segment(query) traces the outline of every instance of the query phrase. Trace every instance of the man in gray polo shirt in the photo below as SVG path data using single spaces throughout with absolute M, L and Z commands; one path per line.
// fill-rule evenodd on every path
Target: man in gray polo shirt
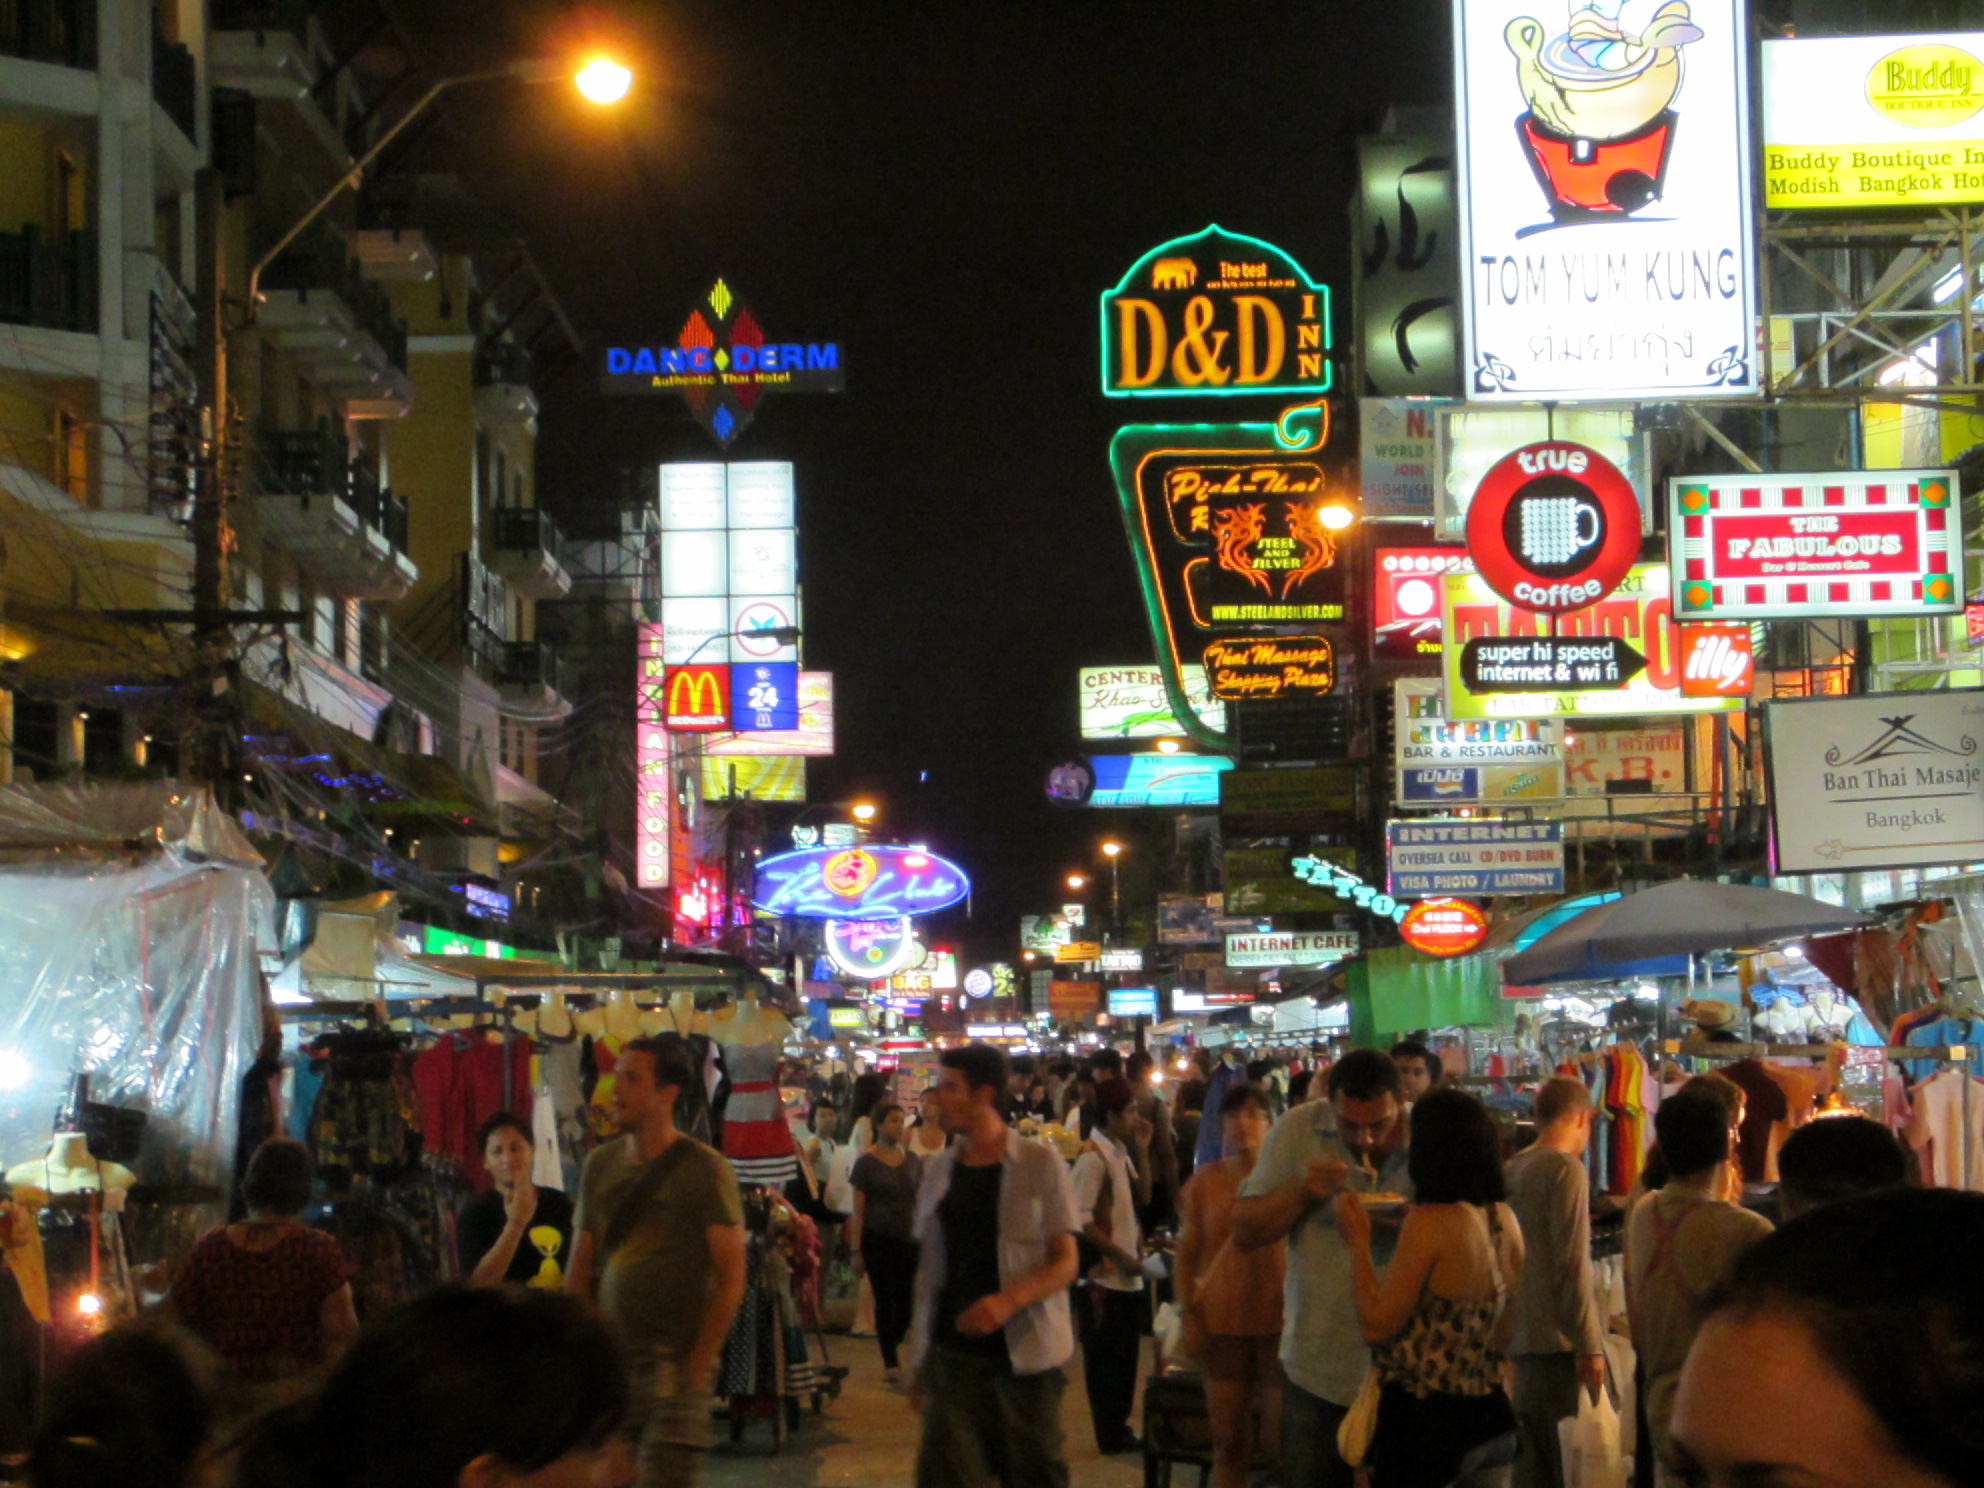
M 1336 1063 L 1329 1073 L 1327 1102 L 1310 1102 L 1289 1110 L 1272 1128 L 1236 1205 L 1232 1238 L 1242 1250 L 1289 1241 L 1281 1358 L 1284 1373 L 1281 1436 L 1282 1479 L 1305 1488 L 1352 1488 L 1355 1474 L 1336 1452 L 1336 1431 L 1361 1385 L 1370 1362 L 1354 1301 L 1351 1255 L 1334 1222 L 1332 1200 L 1339 1189 L 1409 1195 L 1400 1074 L 1386 1053 L 1357 1049 Z M 1380 1230 L 1374 1244 L 1379 1265 L 1389 1261 L 1395 1231 Z

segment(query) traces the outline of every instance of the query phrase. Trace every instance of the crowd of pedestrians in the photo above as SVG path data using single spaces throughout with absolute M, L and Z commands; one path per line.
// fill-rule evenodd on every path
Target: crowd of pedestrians
M 858 1090 L 859 1125 L 809 1112 L 811 1191 L 866 1274 L 885 1376 L 920 1414 L 915 1481 L 930 1488 L 1054 1488 L 1069 1482 L 1062 1407 L 1077 1350 L 1094 1444 L 1105 1455 L 1138 1450 L 1133 1406 L 1158 1303 L 1178 1309 L 1174 1359 L 1201 1379 L 1216 1488 L 1275 1482 L 1290 1488 L 1563 1488 L 1562 1428 L 1588 1406 L 1637 1398 L 1645 1422 L 1637 1485 L 1920 1487 L 1977 1482 L 1984 1455 L 1984 1292 L 1968 1271 L 1984 1242 L 1984 1196 L 1908 1188 L 1903 1149 L 1881 1124 L 1850 1115 L 1808 1123 L 1783 1143 L 1776 1229 L 1731 1178 L 1743 1093 L 1717 1076 L 1690 1080 L 1660 1103 L 1645 1180 L 1624 1217 L 1624 1319 L 1610 1316 L 1592 1265 L 1591 1095 L 1577 1078 L 1546 1079 L 1537 1095 L 1533 1141 L 1516 1153 L 1484 1104 L 1441 1081 L 1437 1056 L 1409 1044 L 1348 1053 L 1284 1097 L 1246 1078 L 1225 1078 L 1210 1110 L 1205 1068 L 1172 1082 L 1143 1055 L 1028 1070 L 983 1044 L 945 1050 L 914 1124 L 878 1081 Z M 121 1328 L 83 1348 L 51 1390 L 31 1466 L 36 1488 L 404 1484 L 411 1488 L 687 1488 L 708 1441 L 715 1363 L 746 1286 L 742 1201 L 727 1162 L 675 1126 L 676 1098 L 698 1078 L 677 1044 L 636 1038 L 622 1051 L 612 1098 L 623 1134 L 589 1154 L 575 1203 L 531 1183 L 531 1126 L 508 1113 L 486 1122 L 479 1141 L 495 1185 L 459 1216 L 464 1284 L 440 1289 L 358 1327 L 337 1242 L 299 1223 L 313 1180 L 306 1148 L 273 1140 L 247 1164 L 247 1218 L 202 1238 L 171 1288 L 169 1329 Z M 1017 1129 L 1022 1116 L 1060 1120 L 1080 1135 L 1075 1161 Z M 1607 1335 L 1624 1326 L 1636 1377 L 1608 1368 Z

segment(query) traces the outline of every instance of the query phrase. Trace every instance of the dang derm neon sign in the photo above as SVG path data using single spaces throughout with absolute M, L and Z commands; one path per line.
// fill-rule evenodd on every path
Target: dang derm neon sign
M 773 915 L 839 920 L 874 920 L 931 913 L 963 900 L 970 892 L 970 880 L 959 866 L 921 848 L 865 845 L 854 847 L 804 849 L 767 858 L 757 865 L 752 902 L 755 909 Z

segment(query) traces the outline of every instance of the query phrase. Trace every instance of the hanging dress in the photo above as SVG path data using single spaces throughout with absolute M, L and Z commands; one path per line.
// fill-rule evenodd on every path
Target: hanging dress
M 782 1046 L 775 1041 L 761 1044 L 725 1045 L 724 1052 L 731 1083 L 721 1131 L 721 1150 L 731 1162 L 739 1184 L 781 1186 L 799 1175 L 798 1151 L 784 1113 L 777 1082 Z

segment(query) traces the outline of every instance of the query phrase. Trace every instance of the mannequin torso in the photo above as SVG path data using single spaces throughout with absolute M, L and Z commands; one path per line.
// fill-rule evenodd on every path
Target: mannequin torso
M 696 1009 L 694 993 L 676 992 L 665 1005 L 648 1011 L 641 1016 L 641 1030 L 648 1035 L 677 1034 L 683 1036 L 707 1031 L 708 1018 Z
M 716 1012 L 709 1021 L 708 1032 L 715 1041 L 728 1047 L 747 1047 L 784 1042 L 790 1032 L 790 1024 L 780 1013 L 761 1007 L 755 994 L 747 992 L 737 1003 Z
M 88 1152 L 85 1137 L 79 1132 L 56 1133 L 47 1156 L 16 1165 L 5 1173 L 5 1180 L 15 1190 L 33 1188 L 52 1195 L 94 1192 L 122 1194 L 136 1183 L 135 1173 L 119 1164 L 100 1161 Z

